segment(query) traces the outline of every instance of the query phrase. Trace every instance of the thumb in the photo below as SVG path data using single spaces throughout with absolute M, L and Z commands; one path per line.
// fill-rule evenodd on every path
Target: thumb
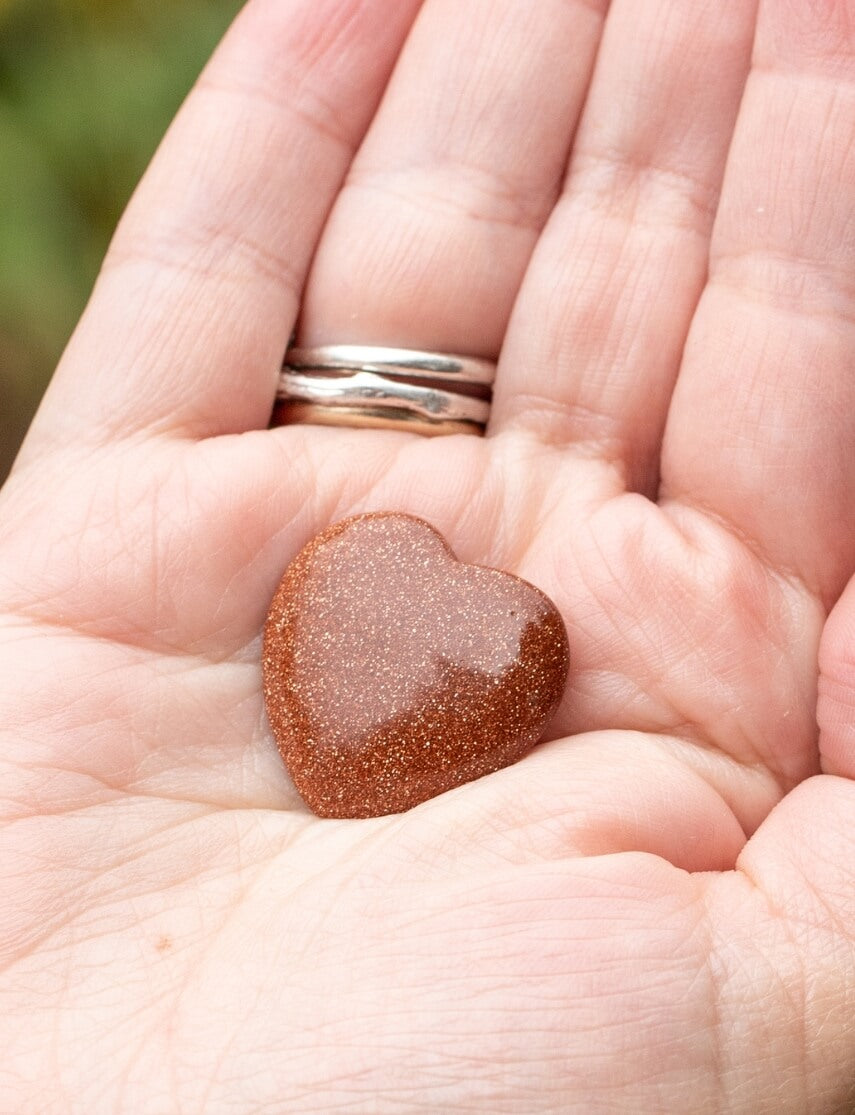
M 732 1020 L 727 1032 L 734 1054 L 724 1062 L 722 1075 L 732 1077 L 727 1086 L 769 1096 L 774 1104 L 761 1110 L 780 1112 L 855 1112 L 855 1033 L 851 1024 L 855 1007 L 855 790 L 855 781 L 821 774 L 802 783 L 781 801 L 745 846 L 737 863 L 737 875 L 711 876 L 707 898 L 719 971 L 719 1018 Z M 733 884 L 741 875 L 740 895 L 735 897 Z

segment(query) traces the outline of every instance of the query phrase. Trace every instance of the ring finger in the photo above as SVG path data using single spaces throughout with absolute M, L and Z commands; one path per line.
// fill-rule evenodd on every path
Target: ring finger
M 513 0 L 431 0 L 422 9 L 375 120 L 357 156 L 322 237 L 304 298 L 299 339 L 305 344 L 378 343 L 496 357 L 524 271 L 557 194 L 597 48 L 608 0 L 543 0 L 532 6 Z

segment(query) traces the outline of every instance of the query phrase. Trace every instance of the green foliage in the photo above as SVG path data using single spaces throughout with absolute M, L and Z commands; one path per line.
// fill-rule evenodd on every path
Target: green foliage
M 240 5 L 238 0 L 175 0 L 162 4 L 145 0 L 0 0 L 0 475 L 1 479 L 65 342 L 82 309 L 115 223 L 171 118 L 205 60 Z

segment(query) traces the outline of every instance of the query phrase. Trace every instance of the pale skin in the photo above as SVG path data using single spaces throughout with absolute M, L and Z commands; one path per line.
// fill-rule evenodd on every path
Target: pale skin
M 251 0 L 188 100 L 122 222 L 95 291 L 0 499 L 2 797 L 0 843 L 0 1109 L 24 1115 L 357 1112 L 848 1112 L 855 1103 L 855 591 L 843 592 L 855 565 L 855 4 L 850 0 L 628 0 L 594 0 Z M 261 700 L 259 629 L 284 567 L 314 533 L 346 515 L 376 509 L 414 512 L 441 529 L 461 558 L 516 572 L 552 596 L 567 623 L 573 660 L 565 699 L 540 748 L 519 764 L 391 819 L 317 821 L 296 797 L 270 737 Z M 280 360 L 298 317 L 301 341 L 399 344 L 499 358 L 494 417 L 486 440 L 300 427 L 266 430 Z

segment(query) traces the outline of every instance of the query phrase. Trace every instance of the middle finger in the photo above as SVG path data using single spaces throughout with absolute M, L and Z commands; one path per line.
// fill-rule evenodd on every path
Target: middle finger
M 662 430 L 687 331 L 707 273 L 710 235 L 730 141 L 749 66 L 756 15 L 756 0 L 699 3 L 695 0 L 613 0 L 570 164 L 565 190 L 541 239 L 519 297 L 502 356 L 490 431 L 522 429 L 542 440 L 620 465 L 629 488 L 655 493 Z

